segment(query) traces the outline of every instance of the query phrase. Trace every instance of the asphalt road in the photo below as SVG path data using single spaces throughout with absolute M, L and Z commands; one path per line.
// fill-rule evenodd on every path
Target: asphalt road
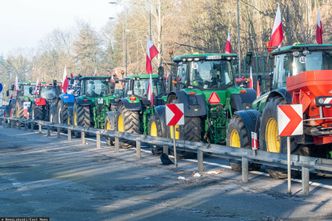
M 58 138 L 54 136 L 48 137 L 29 131 L 0 127 L 0 216 L 41 216 L 60 221 L 67 220 L 158 220 L 162 221 L 177 220 L 305 220 L 332 220 L 332 190 L 311 186 L 310 195 L 306 197 L 301 196 L 301 187 L 299 183 L 293 183 L 293 196 L 286 195 L 287 185 L 286 180 L 274 180 L 266 176 L 251 174 L 247 184 L 242 184 L 240 174 L 227 169 L 206 165 L 206 173 L 199 178 L 192 175 L 197 171 L 196 163 L 183 160 L 179 162 L 179 167 L 161 165 L 159 158 L 148 153 L 143 153 L 142 160 L 136 160 L 134 150 L 121 150 L 117 153 L 110 147 L 104 146 L 100 149 L 96 149 L 92 140 L 85 145 L 80 144 L 80 140 L 66 141 L 65 137 Z

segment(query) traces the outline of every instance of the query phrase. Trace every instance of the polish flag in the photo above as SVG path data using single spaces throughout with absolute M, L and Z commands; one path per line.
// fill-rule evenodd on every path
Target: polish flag
M 228 31 L 227 39 L 225 47 L 225 52 L 226 54 L 230 54 L 232 52 L 231 39 L 230 33 Z
M 272 33 L 270 40 L 268 43 L 268 51 L 270 52 L 276 47 L 280 47 L 283 39 L 283 31 L 282 27 L 281 14 L 279 4 L 278 6 L 275 19 L 274 22 Z
M 146 73 L 149 74 L 150 74 L 150 76 L 147 93 L 148 99 L 152 107 L 154 104 L 153 87 L 152 72 L 152 59 L 156 56 L 157 56 L 159 52 L 158 51 L 156 47 L 154 45 L 152 41 L 152 40 L 149 39 L 147 43 L 146 60 Z
M 316 32 L 316 40 L 318 44 L 322 44 L 323 42 L 322 36 L 323 32 L 323 28 L 320 15 L 320 11 L 318 9 L 317 13 L 317 17 Z
M 152 72 L 152 59 L 156 56 L 157 56 L 159 52 L 158 51 L 156 47 L 154 45 L 152 41 L 153 40 L 148 40 L 147 43 L 146 60 L 146 73 L 151 74 Z
M 19 91 L 19 89 L 18 78 L 16 74 L 15 83 L 15 91 Z
M 69 82 L 67 76 L 67 69 L 65 65 L 64 70 L 62 82 L 62 92 L 65 93 L 66 93 L 68 88 Z
M 35 88 L 33 93 L 36 95 L 40 92 L 38 91 L 39 89 L 39 78 L 38 78 L 36 83 Z
M 257 81 L 256 92 L 256 96 L 259 97 L 261 93 L 260 88 L 260 83 L 258 79 Z

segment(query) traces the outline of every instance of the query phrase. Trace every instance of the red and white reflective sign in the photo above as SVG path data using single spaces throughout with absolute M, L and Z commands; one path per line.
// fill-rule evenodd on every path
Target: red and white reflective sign
M 282 136 L 287 136 L 302 135 L 303 133 L 303 119 L 302 104 L 294 104 L 292 105 L 279 105 L 278 108 L 278 125 L 279 135 Z
M 259 144 L 257 136 L 257 133 L 255 132 L 251 132 L 251 142 L 252 150 L 258 150 Z
M 179 104 L 166 104 L 166 122 L 167 126 L 184 125 L 184 107 L 182 103 L 177 103 Z

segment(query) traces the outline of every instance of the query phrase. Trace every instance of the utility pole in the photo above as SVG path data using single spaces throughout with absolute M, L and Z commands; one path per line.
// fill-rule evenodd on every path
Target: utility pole
M 237 0 L 237 33 L 238 49 L 238 59 L 239 73 L 239 77 L 241 74 L 241 52 L 240 35 L 240 0 Z

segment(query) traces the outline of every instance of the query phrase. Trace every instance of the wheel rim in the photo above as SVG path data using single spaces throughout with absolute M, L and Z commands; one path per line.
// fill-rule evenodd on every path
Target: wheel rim
M 157 137 L 158 135 L 158 131 L 157 127 L 156 122 L 153 121 L 151 124 L 150 129 L 150 136 Z
M 233 147 L 240 148 L 241 146 L 240 140 L 240 136 L 237 130 L 236 129 L 232 129 L 231 133 L 230 134 L 230 146 Z
M 170 127 L 170 136 L 173 140 L 174 135 L 173 137 L 173 133 L 174 127 L 175 127 L 175 138 L 177 141 L 180 137 L 180 134 L 179 125 L 175 125 L 177 126 L 171 126 Z
M 105 130 L 110 131 L 111 129 L 111 124 L 109 119 L 106 119 L 105 128 Z
M 265 139 L 268 153 L 269 152 L 280 153 L 280 138 L 278 134 L 278 127 L 276 119 L 272 118 L 269 118 L 267 122 L 265 134 Z
M 118 132 L 124 132 L 125 131 L 124 128 L 124 122 L 122 114 L 121 113 L 118 117 Z

